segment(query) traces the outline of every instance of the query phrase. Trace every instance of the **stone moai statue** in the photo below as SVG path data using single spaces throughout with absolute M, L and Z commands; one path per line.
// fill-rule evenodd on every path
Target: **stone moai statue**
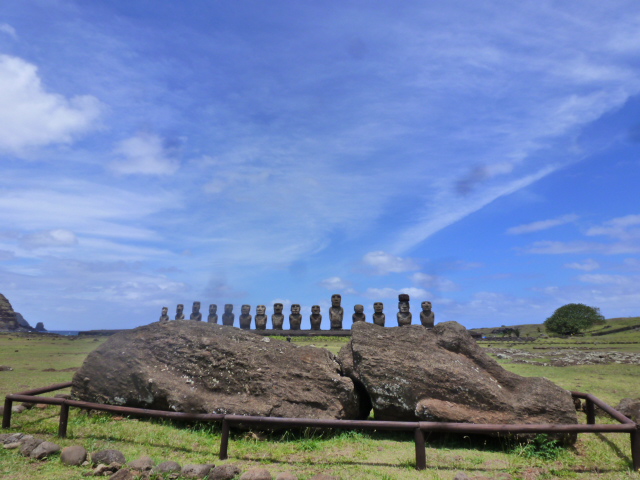
M 209 313 L 207 321 L 210 323 L 218 323 L 217 306 L 216 304 L 210 304 L 209 307 Z
M 251 325 L 252 317 L 250 313 L 250 305 L 241 305 L 241 313 L 239 319 L 240 328 L 246 330 L 250 329 Z
M 337 294 L 333 294 L 331 298 L 332 305 L 329 311 L 330 318 L 331 330 L 342 330 L 343 318 L 344 314 L 344 310 L 341 306 L 341 295 Z
M 203 320 L 202 319 L 202 314 L 200 313 L 200 309 L 201 303 L 198 301 L 194 301 L 193 304 L 192 308 L 192 312 L 190 316 L 190 320 L 199 321 Z
M 233 326 L 234 320 L 235 320 L 235 316 L 233 312 L 233 305 L 231 304 L 225 304 L 223 316 L 222 314 L 222 324 L 228 326 Z
M 178 304 L 176 309 L 176 313 L 175 320 L 185 320 L 185 316 L 183 312 L 184 308 L 184 305 L 182 304 Z
M 311 307 L 311 312 L 312 312 L 310 316 L 311 330 L 320 330 L 321 328 L 322 316 L 320 313 L 320 307 L 319 305 L 315 305 Z
M 272 316 L 272 328 L 275 330 L 282 330 L 284 321 L 283 308 L 283 303 L 275 303 L 273 308 L 274 312 Z
M 301 308 L 299 304 L 291 304 L 291 313 L 289 316 L 290 330 L 300 330 L 301 323 L 302 319 L 302 315 L 300 313 Z
M 366 316 L 364 312 L 364 306 L 359 304 L 358 304 L 354 306 L 354 313 L 352 316 L 352 320 L 354 323 L 357 322 L 365 322 L 366 320 Z
M 425 301 L 421 303 L 422 309 L 420 316 L 420 321 L 422 325 L 428 328 L 433 328 L 435 321 L 435 314 L 432 310 L 432 303 L 429 301 Z
M 400 294 L 398 298 L 399 298 L 399 303 L 398 305 L 399 311 L 397 315 L 398 326 L 402 326 L 411 325 L 412 319 L 412 315 L 410 311 L 410 303 L 409 305 L 410 298 L 408 294 Z
M 162 310 L 161 315 L 159 319 L 160 322 L 165 322 L 170 320 L 170 318 L 168 314 L 168 307 L 162 307 Z
M 382 302 L 375 302 L 373 305 L 374 310 L 373 317 L 373 323 L 380 326 L 385 326 L 385 322 L 386 318 L 384 312 L 383 314 L 383 310 L 384 306 Z
M 256 305 L 256 314 L 254 318 L 255 324 L 255 330 L 265 330 L 267 325 L 268 318 L 266 314 L 266 305 Z

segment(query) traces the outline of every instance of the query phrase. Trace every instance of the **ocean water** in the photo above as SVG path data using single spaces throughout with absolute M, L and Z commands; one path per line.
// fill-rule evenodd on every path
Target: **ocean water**
M 47 332 L 61 335 L 70 336 L 77 336 L 79 333 L 79 331 L 71 331 L 63 330 L 61 331 L 51 330 Z

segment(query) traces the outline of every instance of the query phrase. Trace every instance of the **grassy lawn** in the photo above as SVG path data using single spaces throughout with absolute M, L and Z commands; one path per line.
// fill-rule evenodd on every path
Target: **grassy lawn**
M 67 439 L 57 439 L 58 408 L 50 407 L 13 415 L 12 430 L 42 436 L 63 446 L 79 444 L 91 451 L 108 448 L 120 449 L 130 461 L 142 455 L 149 455 L 157 461 L 174 460 L 180 463 L 237 463 L 244 469 L 261 465 L 274 473 L 290 471 L 304 480 L 317 473 L 328 473 L 344 479 L 452 479 L 457 472 L 464 471 L 471 477 L 523 479 L 551 478 L 610 479 L 631 478 L 640 480 L 640 474 L 630 472 L 630 446 L 628 434 L 581 435 L 574 448 L 547 451 L 543 448 L 538 451 L 505 440 L 482 437 L 432 435 L 427 440 L 427 471 L 415 471 L 414 445 L 412 435 L 377 432 L 321 432 L 310 430 L 264 434 L 257 432 L 232 432 L 228 461 L 218 461 L 220 431 L 216 425 L 184 424 L 116 417 L 105 414 L 86 414 L 72 408 Z M 0 395 L 70 380 L 74 369 L 80 366 L 85 356 L 107 339 L 0 334 L 0 365 L 9 365 L 15 370 L 0 372 Z M 640 368 L 636 365 L 619 364 L 554 367 L 510 363 L 500 360 L 504 367 L 524 376 L 545 376 L 565 388 L 592 393 L 615 406 L 622 397 L 640 395 Z M 63 467 L 56 458 L 49 461 L 35 461 L 24 458 L 14 451 L 0 449 L 0 478 L 10 480 L 80 478 L 87 468 Z M 598 337 L 582 337 L 553 344 L 554 339 L 541 339 L 533 344 L 514 344 L 514 348 L 526 348 L 544 357 L 546 350 L 533 347 L 584 348 L 607 348 L 621 345 L 609 344 L 610 336 Z M 292 339 L 296 343 L 326 348 L 335 353 L 349 340 L 344 338 L 317 337 Z M 626 344 L 626 351 L 640 351 L 640 344 Z M 575 342 L 587 340 L 592 343 L 582 345 Z

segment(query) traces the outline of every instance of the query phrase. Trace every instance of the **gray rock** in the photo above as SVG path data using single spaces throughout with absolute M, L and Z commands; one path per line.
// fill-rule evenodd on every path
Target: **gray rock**
M 21 413 L 25 411 L 27 409 L 22 405 L 15 405 L 17 406 L 12 406 L 12 412 L 15 413 Z
M 214 467 L 214 464 L 193 464 L 189 465 L 186 465 L 182 468 L 181 475 L 187 478 L 205 478 Z
M 125 464 L 126 460 L 124 454 L 118 450 L 112 449 L 108 449 L 91 453 L 91 459 L 93 464 L 105 464 L 109 465 L 115 462 L 121 465 Z
M 259 467 L 255 467 L 248 470 L 241 475 L 239 480 L 273 480 L 271 473 L 267 469 Z
M 30 453 L 30 457 L 37 459 L 42 459 L 50 456 L 54 454 L 59 452 L 61 448 L 60 446 L 54 443 L 47 441 L 43 441 Z
M 371 399 L 376 419 L 383 420 L 448 422 L 502 424 L 524 423 L 529 424 L 577 424 L 577 418 L 570 393 L 544 378 L 522 377 L 505 370 L 494 360 L 482 351 L 463 326 L 453 322 L 440 323 L 430 330 L 420 325 L 411 325 L 400 328 L 386 328 L 363 322 L 358 322 L 352 326 L 352 340 L 340 351 L 340 359 L 346 373 L 367 391 Z M 562 439 L 569 442 L 575 441 L 575 435 Z
M 80 446 L 68 446 L 63 449 L 61 453 L 61 462 L 66 465 L 74 466 L 78 466 L 83 464 L 87 457 L 88 452 L 84 447 Z
M 640 422 L 640 398 L 623 398 L 620 402 L 616 408 L 619 412 L 631 419 L 637 423 Z
M 5 365 L 0 365 L 0 371 L 13 371 L 13 367 L 12 367 Z
M 152 473 L 156 474 L 169 473 L 177 473 L 181 472 L 182 468 L 180 464 L 174 461 L 165 461 L 156 466 L 152 469 Z
M 470 480 L 470 478 L 468 475 L 463 472 L 458 472 L 455 476 L 453 480 Z
M 239 466 L 234 464 L 227 464 L 223 465 L 217 466 L 210 471 L 208 479 L 211 480 L 231 480 L 240 474 L 241 470 Z
M 360 417 L 359 400 L 352 380 L 341 375 L 341 369 L 335 355 L 324 349 L 274 340 L 265 343 L 262 337 L 251 332 L 211 323 L 183 321 L 158 322 L 114 335 L 90 354 L 73 378 L 73 396 L 79 399 L 92 402 L 195 413 L 207 412 L 280 417 L 307 417 L 323 419 L 354 419 Z
M 7 443 L 3 445 L 3 448 L 6 449 L 16 449 L 21 447 L 21 442 L 19 441 L 17 442 Z
M 111 480 L 138 480 L 139 476 L 138 473 L 127 468 L 122 468 L 108 478 Z
M 298 477 L 290 472 L 282 472 L 278 474 L 277 475 L 275 479 L 276 480 L 298 480 Z
M 151 457 L 147 456 L 143 456 L 136 460 L 127 463 L 127 467 L 133 470 L 144 471 L 150 470 L 154 467 L 155 463 Z
M 37 438 L 27 435 L 20 440 L 21 445 L 20 448 L 20 453 L 25 456 L 30 456 L 31 452 L 41 443 L 45 440 Z
M 18 433 L 8 434 L 1 434 L 0 437 L 0 443 L 2 443 L 6 444 L 18 442 L 18 441 L 25 436 L 23 433 L 16 432 Z

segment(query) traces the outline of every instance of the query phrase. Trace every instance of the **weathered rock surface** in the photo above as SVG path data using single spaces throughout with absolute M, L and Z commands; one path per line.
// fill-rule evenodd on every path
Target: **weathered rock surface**
M 34 437 L 30 435 L 27 435 L 20 439 L 20 453 L 25 456 L 30 456 L 31 452 L 39 445 L 45 440 Z
M 207 477 L 212 468 L 214 468 L 214 464 L 194 464 L 190 465 L 186 465 L 182 468 L 181 475 L 186 478 L 203 478 Z
M 249 469 L 240 476 L 239 480 L 273 480 L 271 473 L 267 469 L 259 467 L 255 467 Z
M 52 442 L 47 441 L 43 441 L 30 453 L 30 457 L 37 459 L 42 459 L 59 452 L 61 448 L 60 446 Z
M 143 456 L 136 460 L 131 461 L 126 464 L 126 467 L 133 470 L 142 471 L 147 471 L 152 469 L 155 465 L 154 460 L 149 456 Z
M 4 295 L 0 294 L 0 331 L 15 331 L 19 329 L 19 324 L 15 312 L 7 298 Z
M 152 470 L 152 474 L 176 473 L 180 473 L 182 469 L 181 465 L 174 461 L 165 461 L 156 466 Z
M 226 465 L 215 466 L 209 473 L 208 480 L 231 480 L 235 478 L 240 474 L 241 470 L 239 466 L 235 464 L 224 464 Z
M 619 403 L 616 409 L 624 415 L 636 422 L 640 422 L 640 398 L 623 398 Z
M 80 446 L 69 446 L 62 449 L 60 457 L 62 463 L 66 465 L 74 466 L 78 466 L 83 464 L 87 457 L 88 453 L 84 447 Z
M 359 322 L 352 326 L 352 340 L 340 351 L 340 359 L 347 374 L 364 386 L 371 399 L 376 419 L 383 420 L 427 421 L 495 424 L 530 423 L 574 424 L 578 421 L 570 393 L 544 378 L 522 377 L 507 371 L 482 351 L 463 326 L 453 322 L 440 323 L 432 329 L 426 329 L 420 325 L 390 328 Z
M 115 462 L 121 465 L 125 464 L 126 460 L 124 454 L 118 450 L 112 449 L 108 449 L 91 453 L 91 459 L 93 464 L 104 464 L 109 465 Z
M 266 416 L 350 419 L 360 418 L 359 399 L 352 380 L 341 375 L 341 368 L 335 356 L 326 350 L 308 346 L 302 346 L 263 337 L 231 327 L 199 322 L 183 321 L 172 321 L 152 324 L 117 334 L 91 353 L 74 376 L 72 393 L 74 397 L 86 401 L 174 411 L 205 413 L 211 412 Z

